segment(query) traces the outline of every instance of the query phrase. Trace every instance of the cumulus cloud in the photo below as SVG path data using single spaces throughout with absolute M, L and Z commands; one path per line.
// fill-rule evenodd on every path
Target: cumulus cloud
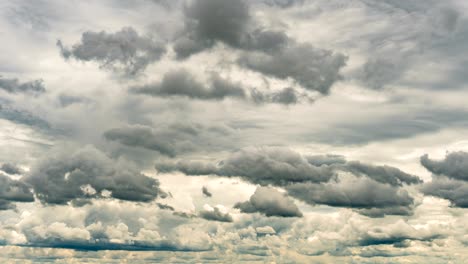
M 336 81 L 341 79 L 340 70 L 346 63 L 347 57 L 339 53 L 335 53 L 329 50 L 316 48 L 308 44 L 291 44 L 275 53 L 270 54 L 260 53 L 248 53 L 242 56 L 239 60 L 240 65 L 244 66 L 254 71 L 270 76 L 281 79 L 286 79 L 290 78 L 305 88 L 312 91 L 316 91 L 322 94 L 328 94 L 331 87 Z
M 233 219 L 231 215 L 227 212 L 223 212 L 221 207 L 212 207 L 208 205 L 205 205 L 205 209 L 199 212 L 199 216 L 204 219 L 211 221 L 228 222 L 233 222 Z
M 83 148 L 75 151 L 60 151 L 56 154 L 46 158 L 33 168 L 24 181 L 28 183 L 32 186 L 36 195 L 43 203 L 50 204 L 65 204 L 75 200 L 111 197 L 117 199 L 130 201 L 147 202 L 154 200 L 157 197 L 164 194 L 159 187 L 159 181 L 142 174 L 130 165 L 122 161 L 116 162 L 112 160 L 103 153 L 92 146 L 87 146 Z
M 467 171 L 468 167 L 468 153 L 461 151 L 457 152 L 452 152 L 447 154 L 444 160 L 431 160 L 428 155 L 423 155 L 420 159 L 421 165 L 431 172 L 433 172 L 432 181 L 424 184 L 421 189 L 424 194 L 438 197 L 449 200 L 454 206 L 465 208 L 468 207 L 468 175 Z
M 468 181 L 468 153 L 459 151 L 461 152 L 454 152 L 447 154 L 444 160 L 440 161 L 435 160 L 431 160 L 427 154 L 421 157 L 420 161 L 423 166 L 428 170 L 433 173 L 439 175 L 444 175 L 457 180 Z
M 9 93 L 15 94 L 18 93 L 28 93 L 37 95 L 46 92 L 46 90 L 43 84 L 43 80 L 37 80 L 26 82 L 21 82 L 17 79 L 10 79 L 4 78 L 0 75 L 0 90 L 3 90 Z
M 141 36 L 132 27 L 126 27 L 114 33 L 109 33 L 104 31 L 98 32 L 88 31 L 82 34 L 81 41 L 70 48 L 64 46 L 60 40 L 57 43 L 62 55 L 65 59 L 74 58 L 81 61 L 96 61 L 103 68 L 111 69 L 122 72 L 131 76 L 138 74 L 145 70 L 148 65 L 159 60 L 166 51 L 164 44 L 153 39 L 147 36 Z
M 288 194 L 294 197 L 310 204 L 323 204 L 331 206 L 365 209 L 375 208 L 380 209 L 390 209 L 379 213 L 370 211 L 370 215 L 376 215 L 378 216 L 385 215 L 387 211 L 390 214 L 402 214 L 406 215 L 412 210 L 396 210 L 394 209 L 410 208 L 413 204 L 414 200 L 407 191 L 387 184 L 383 184 L 367 178 L 358 178 L 353 176 L 349 177 L 341 176 L 337 180 L 319 184 L 313 183 L 297 183 L 286 187 Z M 361 211 L 364 213 L 367 211 Z
M 184 58 L 213 46 L 219 41 L 232 47 L 246 51 L 239 60 L 239 64 L 252 70 L 263 74 L 281 79 L 292 79 L 308 90 L 316 91 L 322 94 L 328 94 L 332 85 L 341 78 L 340 69 L 346 65 L 347 57 L 342 54 L 323 49 L 316 48 L 309 44 L 300 44 L 290 38 L 282 31 L 269 30 L 262 28 L 250 13 L 248 3 L 243 0 L 228 1 L 202 0 L 196 0 L 186 10 L 186 28 L 184 34 L 175 42 L 174 49 L 179 58 Z
M 251 14 L 249 2 L 244 0 L 224 0 L 220 1 L 208 0 L 196 0 L 185 9 L 185 29 L 181 37 L 177 39 L 174 45 L 174 49 L 179 59 L 187 58 L 191 55 L 212 47 L 218 42 L 226 44 L 234 48 L 245 50 L 255 50 L 265 52 L 272 52 L 277 51 L 286 46 L 290 40 L 284 32 L 275 30 L 266 29 L 260 25 Z
M 235 204 L 235 208 L 239 209 L 245 213 L 252 213 L 257 212 L 265 214 L 267 216 L 295 217 L 302 217 L 302 214 L 293 201 L 287 197 L 287 195 L 279 192 L 273 188 L 265 187 L 259 187 L 251 197 L 250 197 L 249 201 Z
M 424 184 L 421 188 L 421 190 L 425 195 L 429 195 L 442 198 L 448 200 L 455 206 L 464 208 L 468 208 L 468 183 L 465 181 L 458 180 L 442 176 L 436 176 L 438 177 L 433 177 L 432 181 Z
M 332 155 L 325 155 L 305 156 L 288 149 L 275 147 L 267 147 L 263 148 L 247 148 L 234 153 L 224 160 L 220 161 L 217 165 L 195 161 L 161 162 L 155 166 L 159 173 L 179 171 L 189 175 L 216 175 L 230 177 L 239 177 L 251 183 L 263 185 L 271 185 L 285 188 L 289 195 L 313 205 L 318 204 L 340 207 L 349 207 L 369 216 L 381 217 L 388 214 L 407 215 L 411 214 L 414 206 L 414 199 L 403 187 L 407 185 L 418 184 L 422 181 L 416 176 L 408 174 L 396 168 L 388 166 L 375 166 L 353 161 L 346 161 L 342 156 Z M 266 213 L 265 208 L 258 209 L 260 202 L 266 191 L 262 190 L 248 202 L 236 206 L 242 210 L 248 212 L 258 211 Z
M 20 181 L 11 179 L 7 176 L 0 173 L 0 210 L 6 210 L 15 208 L 14 202 L 34 202 L 34 197 L 28 185 Z

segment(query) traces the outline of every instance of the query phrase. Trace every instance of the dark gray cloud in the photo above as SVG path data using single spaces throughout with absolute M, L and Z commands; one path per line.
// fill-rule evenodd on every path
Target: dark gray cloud
M 285 186 L 291 183 L 310 182 L 326 182 L 336 176 L 338 172 L 348 172 L 358 177 L 365 177 L 381 183 L 396 186 L 408 185 L 421 183 L 419 177 L 404 172 L 396 168 L 388 166 L 376 166 L 362 163 L 355 161 L 346 161 L 343 156 L 333 155 L 325 155 L 305 156 L 295 152 L 286 148 L 274 147 L 265 147 L 263 148 L 249 148 L 243 149 L 232 154 L 227 158 L 216 164 L 193 161 L 161 162 L 156 165 L 156 169 L 160 172 L 180 171 L 188 175 L 208 175 L 212 174 L 229 177 L 240 176 L 245 180 L 255 184 Z
M 458 152 L 454 152 L 447 154 L 444 160 L 439 161 L 435 160 L 431 160 L 427 154 L 421 157 L 420 161 L 423 166 L 428 170 L 433 173 L 437 175 L 444 175 L 457 180 L 468 181 L 468 153 L 460 151 Z
M 228 213 L 224 213 L 217 207 L 213 207 L 215 208 L 206 209 L 199 212 L 199 216 L 204 219 L 211 221 L 228 222 L 233 222 L 233 220 L 232 216 Z
M 455 206 L 464 208 L 468 208 L 468 183 L 465 181 L 457 180 L 442 176 L 433 177 L 432 181 L 424 184 L 421 188 L 421 191 L 426 195 L 438 197 L 448 200 Z
M 65 59 L 74 58 L 83 61 L 95 61 L 99 63 L 102 68 L 107 68 L 120 71 L 130 76 L 135 75 L 145 70 L 148 65 L 158 60 L 166 52 L 165 45 L 147 36 L 140 36 L 132 27 L 126 27 L 115 33 L 108 33 L 104 31 L 98 32 L 89 31 L 82 34 L 81 41 L 70 48 L 64 46 L 60 40 L 57 43 L 62 55 Z
M 424 184 L 421 189 L 424 194 L 438 197 L 449 200 L 454 206 L 465 208 L 468 208 L 468 153 L 461 151 L 453 152 L 447 154 L 444 160 L 431 160 L 427 154 L 422 156 L 420 159 L 421 165 L 431 172 L 433 172 L 432 181 Z
M 203 186 L 202 188 L 202 192 L 204 196 L 208 197 L 212 197 L 212 193 L 210 192 L 206 186 Z
M 306 156 L 307 161 L 311 164 L 315 166 L 320 166 L 327 165 L 327 166 L 331 165 L 335 165 L 344 164 L 347 162 L 345 157 L 340 155 L 326 154 L 328 155 L 312 155 Z
M 265 29 L 259 26 L 250 14 L 248 2 L 241 0 L 196 0 L 186 10 L 186 28 L 183 36 L 174 42 L 174 50 L 179 58 L 185 58 L 193 54 L 212 47 L 218 41 L 247 52 L 239 59 L 239 64 L 253 70 L 276 78 L 285 79 L 290 78 L 309 90 L 317 91 L 323 94 L 327 94 L 334 82 L 341 78 L 339 72 L 342 67 L 346 65 L 347 57 L 339 53 L 316 48 L 308 44 L 299 44 L 289 38 L 284 32 Z
M 6 92 L 15 94 L 18 93 L 28 93 L 37 95 L 46 92 L 46 90 L 43 84 L 43 80 L 37 80 L 25 82 L 21 82 L 17 79 L 10 79 L 4 78 L 0 75 L 0 89 L 6 91 Z
M 302 214 L 293 201 L 287 197 L 287 195 L 279 192 L 273 188 L 267 187 L 258 187 L 254 194 L 250 197 L 249 201 L 244 202 L 235 204 L 235 208 L 239 209 L 245 213 L 252 213 L 257 212 L 265 214 L 267 216 L 294 217 L 302 217 Z
M 267 185 L 271 184 L 279 186 L 284 186 L 294 182 L 319 182 L 328 181 L 334 174 L 329 168 L 313 166 L 301 155 L 288 149 L 280 148 L 247 148 L 234 153 L 217 165 L 208 164 L 199 162 L 181 161 L 174 163 L 167 162 L 157 164 L 156 169 L 160 172 L 180 171 L 189 175 L 206 175 L 213 174 L 230 177 L 239 176 L 245 180 L 257 184 Z
M 185 9 L 185 29 L 182 36 L 175 40 L 174 49 L 179 59 L 187 58 L 191 55 L 212 47 L 218 42 L 226 44 L 231 47 L 246 50 L 257 50 L 265 52 L 273 52 L 285 47 L 290 40 L 284 32 L 280 31 L 265 29 L 257 24 L 257 21 L 251 16 L 249 2 L 242 0 L 196 0 Z
M 9 163 L 5 163 L 0 166 L 0 170 L 8 174 L 13 175 L 18 175 L 23 173 L 23 170 L 14 164 Z
M 297 104 L 302 101 L 314 102 L 306 92 L 300 92 L 293 88 L 289 87 L 278 90 L 279 91 L 260 90 L 253 88 L 245 88 L 239 83 L 232 82 L 231 80 L 224 78 L 215 73 L 210 76 L 206 85 L 199 81 L 187 70 L 182 69 L 166 73 L 161 81 L 156 83 L 152 83 L 140 86 L 135 86 L 130 88 L 129 92 L 157 97 L 186 97 L 191 99 L 208 100 L 222 100 L 228 98 L 240 99 L 257 104 L 266 104 L 271 103 L 287 105 Z
M 340 69 L 346 65 L 347 57 L 342 54 L 323 49 L 316 48 L 308 44 L 299 44 L 291 43 L 285 48 L 271 54 L 261 53 L 245 53 L 239 60 L 240 65 L 263 74 L 281 79 L 292 79 L 305 88 L 309 90 L 316 91 L 322 94 L 328 94 L 331 87 L 335 82 L 341 79 L 340 73 Z
M 315 101 L 305 92 L 300 92 L 295 89 L 290 87 L 286 87 L 278 91 L 260 91 L 256 89 L 250 89 L 250 96 L 252 101 L 257 104 L 272 103 L 287 105 L 293 105 L 302 102 L 307 102 L 311 103 Z
M 193 99 L 216 100 L 221 100 L 228 97 L 239 98 L 245 98 L 245 91 L 239 84 L 233 83 L 228 80 L 221 78 L 218 74 L 213 74 L 210 79 L 208 87 L 197 81 L 192 74 L 185 70 L 178 70 L 166 73 L 160 83 L 146 85 L 139 87 L 133 87 L 132 91 L 136 93 L 162 97 L 183 96 Z
M 414 205 L 414 200 L 403 187 L 407 185 L 418 184 L 422 182 L 417 176 L 408 174 L 396 168 L 388 166 L 376 166 L 353 161 L 346 161 L 343 156 L 333 155 L 326 155 L 304 156 L 285 148 L 247 148 L 234 153 L 217 164 L 187 161 L 169 162 L 160 162 L 155 166 L 159 173 L 179 171 L 189 175 L 214 175 L 230 177 L 238 176 L 247 181 L 255 184 L 279 186 L 285 188 L 289 195 L 313 205 L 318 204 L 340 207 L 350 207 L 362 214 L 373 217 L 381 217 L 388 214 L 405 215 L 411 215 Z M 260 209 L 262 200 L 268 203 L 263 197 L 264 189 L 261 193 L 247 202 L 236 205 L 243 211 L 248 212 L 258 211 L 266 213 L 268 205 Z
M 248 28 L 251 17 L 249 13 L 249 8 L 247 2 L 243 0 L 195 0 L 192 4 L 186 7 L 185 11 L 186 21 L 185 31 L 183 36 L 177 40 L 174 46 L 174 50 L 179 58 L 185 58 L 193 54 L 201 51 L 214 45 L 216 41 L 224 42 L 232 46 L 239 46 L 242 38 Z
M 25 179 L 33 188 L 36 195 L 43 203 L 54 204 L 65 204 L 74 200 L 79 199 L 103 198 L 110 197 L 123 200 L 131 201 L 148 202 L 153 200 L 160 195 L 164 195 L 159 186 L 159 182 L 155 179 L 145 176 L 128 164 L 123 163 L 123 161 L 116 162 L 107 157 L 107 156 L 92 146 L 88 146 L 73 152 L 62 151 L 53 156 L 44 159 L 35 167 Z
M 288 194 L 294 197 L 310 204 L 321 204 L 339 207 L 347 207 L 359 209 L 368 209 L 377 208 L 381 212 L 376 212 L 368 211 L 370 216 L 379 216 L 387 214 L 407 214 L 412 211 L 410 209 L 413 205 L 414 199 L 404 190 L 394 186 L 377 182 L 368 178 L 340 177 L 339 179 L 324 183 L 298 183 L 290 185 L 286 187 Z M 403 208 L 408 208 L 408 210 L 401 210 Z M 361 211 L 361 213 L 366 213 L 366 211 Z
M 28 185 L 20 181 L 11 179 L 7 176 L 0 173 L 0 210 L 6 210 L 15 208 L 14 202 L 34 202 L 34 197 Z
M 337 167 L 342 170 L 350 172 L 357 176 L 365 176 L 374 180 L 378 182 L 383 183 L 389 184 L 395 186 L 400 186 L 403 184 L 415 184 L 422 183 L 422 181 L 419 177 L 404 172 L 397 168 L 385 165 L 383 166 L 375 166 L 366 164 L 356 161 L 350 161 L 344 165 Z
M 168 125 L 161 125 L 154 128 L 148 126 L 138 125 L 131 125 L 124 127 L 111 129 L 104 133 L 104 137 L 110 141 L 115 141 L 126 146 L 135 147 L 156 151 L 164 155 L 172 157 L 185 152 L 190 152 L 202 147 L 205 149 L 213 147 L 212 137 L 229 135 L 230 132 L 228 128 L 220 126 L 211 126 L 207 127 L 199 124 L 184 123 L 175 123 Z

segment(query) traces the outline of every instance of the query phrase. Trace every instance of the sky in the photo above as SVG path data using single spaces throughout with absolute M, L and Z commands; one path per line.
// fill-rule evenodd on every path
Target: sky
M 459 0 L 155 0 L 3 0 L 0 5 L 0 263 L 465 263 L 468 259 L 468 105 L 468 80 L 465 70 L 468 65 L 468 2 Z

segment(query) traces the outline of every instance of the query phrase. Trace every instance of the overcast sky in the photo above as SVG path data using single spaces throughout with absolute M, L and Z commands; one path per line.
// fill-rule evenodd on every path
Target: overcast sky
M 5 0 L 0 2 L 0 263 L 35 263 L 41 261 L 61 263 L 198 263 L 465 263 L 468 258 L 468 105 L 468 74 L 468 2 L 459 0 L 209 0 Z

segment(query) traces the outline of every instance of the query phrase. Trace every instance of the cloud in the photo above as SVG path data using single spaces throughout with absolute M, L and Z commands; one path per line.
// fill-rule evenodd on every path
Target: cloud
M 249 201 L 244 202 L 235 204 L 235 208 L 239 209 L 245 213 L 252 213 L 257 212 L 265 214 L 267 216 L 294 217 L 302 217 L 302 214 L 292 200 L 287 197 L 287 195 L 279 192 L 273 188 L 265 187 L 258 187 L 254 194 L 250 197 Z
M 338 167 L 344 171 L 350 172 L 357 176 L 365 176 L 374 180 L 381 183 L 386 183 L 395 186 L 400 186 L 404 184 L 410 185 L 422 183 L 422 181 L 419 177 L 404 172 L 397 168 L 385 165 L 383 166 L 375 166 L 366 164 L 356 161 L 351 161 L 343 165 Z
M 20 181 L 11 179 L 7 176 L 0 173 L 0 210 L 6 210 L 15 208 L 13 202 L 34 202 L 34 197 L 28 185 Z
M 222 100 L 227 98 L 231 98 L 259 104 L 267 104 L 271 103 L 287 105 L 297 104 L 302 101 L 314 102 L 306 92 L 300 92 L 293 88 L 289 87 L 274 91 L 263 91 L 250 87 L 244 88 L 241 84 L 222 77 L 216 73 L 211 74 L 206 85 L 199 81 L 191 73 L 183 69 L 172 71 L 166 73 L 160 82 L 137 86 L 130 87 L 131 93 L 167 98 L 178 97 L 184 97 L 192 99 L 205 100 Z
M 9 93 L 15 94 L 18 93 L 27 93 L 36 95 L 41 94 L 46 92 L 46 90 L 43 84 L 43 80 L 37 80 L 26 82 L 21 82 L 17 79 L 10 79 L 4 78 L 0 76 L 0 90 L 3 90 Z
M 265 52 L 274 52 L 286 46 L 290 40 L 284 32 L 275 30 L 266 29 L 260 25 L 251 14 L 249 2 L 244 0 L 196 0 L 185 9 L 185 28 L 183 34 L 175 42 L 174 49 L 178 58 L 183 59 L 209 48 L 213 47 L 218 42 L 226 44 L 233 48 L 244 50 L 255 50 Z
M 197 81 L 192 74 L 185 70 L 177 70 L 165 74 L 161 82 L 132 88 L 132 92 L 140 94 L 144 94 L 152 96 L 168 97 L 177 96 L 184 96 L 192 99 L 213 100 L 221 100 L 228 97 L 239 98 L 245 98 L 245 90 L 238 84 L 233 83 L 228 80 L 221 78 L 219 75 L 215 74 L 211 76 L 208 87 Z
M 23 173 L 23 170 L 15 165 L 10 163 L 5 163 L 0 166 L 0 170 L 8 174 L 13 175 L 19 175 Z
M 461 151 L 456 152 L 447 153 L 447 154 L 444 160 L 431 160 L 427 154 L 422 156 L 420 159 L 421 165 L 429 171 L 433 173 L 431 182 L 425 183 L 421 188 L 421 190 L 424 194 L 442 198 L 450 201 L 452 205 L 457 207 L 468 208 L 468 175 L 467 171 L 468 167 L 468 153 Z
M 306 159 L 296 152 L 283 148 L 247 148 L 234 153 L 224 160 L 220 162 L 218 166 L 198 162 L 182 161 L 174 163 L 160 163 L 156 165 L 156 169 L 160 172 L 180 171 L 189 175 L 205 175 L 214 174 L 222 176 L 232 177 L 239 176 L 245 180 L 255 184 L 284 186 L 294 182 L 305 182 L 310 181 L 315 182 L 328 181 L 333 175 L 332 171 L 328 168 L 322 167 L 317 167 L 310 164 Z
M 64 46 L 60 40 L 57 43 L 62 55 L 66 59 L 73 58 L 83 61 L 95 61 L 99 63 L 101 68 L 112 69 L 125 74 L 129 76 L 133 76 L 140 73 L 145 70 L 148 65 L 159 60 L 166 51 L 165 45 L 147 36 L 140 36 L 132 27 L 126 27 L 114 33 L 108 33 L 104 31 L 98 32 L 88 31 L 82 34 L 81 42 L 74 45 L 70 48 Z
M 308 44 L 297 44 L 291 43 L 291 44 L 277 52 L 271 54 L 259 53 L 249 53 L 245 54 L 239 58 L 239 64 L 252 70 L 266 75 L 281 79 L 286 79 L 290 78 L 305 88 L 312 91 L 316 91 L 322 94 L 328 94 L 331 87 L 335 82 L 341 79 L 340 73 L 340 69 L 346 65 L 347 57 L 339 53 L 335 53 L 329 50 L 316 48 Z
M 199 212 L 199 216 L 204 219 L 212 221 L 227 222 L 233 222 L 233 218 L 230 214 L 226 212 L 222 212 L 220 208 L 218 207 L 213 207 L 206 205 L 205 204 L 205 209 Z
M 433 177 L 432 181 L 424 184 L 421 188 L 421 190 L 424 194 L 437 197 L 448 200 L 452 203 L 453 206 L 464 208 L 468 208 L 468 183 L 465 181 L 458 180 L 442 176 L 436 176 L 438 177 Z
M 216 41 L 221 41 L 233 46 L 239 46 L 242 38 L 248 28 L 250 17 L 248 3 L 243 0 L 196 0 L 185 9 L 186 25 L 184 36 L 175 42 L 174 49 L 179 58 L 185 58 L 195 53 L 211 47 L 214 45 Z
M 352 208 L 361 213 L 369 216 L 380 217 L 390 214 L 403 215 L 411 215 L 414 207 L 414 199 L 403 187 L 407 185 L 418 184 L 423 182 L 416 176 L 408 174 L 396 168 L 388 166 L 375 166 L 353 161 L 346 161 L 343 157 L 335 155 L 325 155 L 305 156 L 285 148 L 270 147 L 262 148 L 247 148 L 234 153 L 216 165 L 207 163 L 186 161 L 170 162 L 161 162 L 156 165 L 156 169 L 160 173 L 179 171 L 189 175 L 214 175 L 230 177 L 239 177 L 253 184 L 271 185 L 285 188 L 289 195 L 312 205 L 323 204 L 331 206 Z M 248 202 L 237 205 L 241 210 L 247 212 L 260 211 L 253 202 L 262 200 L 263 190 Z
M 142 125 L 129 125 L 122 127 L 108 130 L 103 135 L 107 140 L 116 142 L 129 147 L 136 147 L 159 152 L 160 154 L 172 157 L 183 153 L 192 152 L 200 148 L 206 149 L 211 147 L 216 148 L 216 144 L 211 137 L 226 136 L 230 134 L 229 128 L 222 126 L 204 126 L 200 124 L 182 123 L 177 122 L 169 125 L 161 125 L 154 128 Z
M 159 187 L 159 182 L 155 179 L 145 176 L 128 164 L 122 161 L 116 162 L 107 157 L 104 153 L 91 146 L 87 146 L 75 151 L 61 151 L 44 159 L 36 165 L 24 180 L 32 186 L 37 197 L 45 204 L 65 204 L 72 201 L 84 199 L 84 200 L 104 198 L 109 197 L 122 200 L 142 202 L 148 202 L 164 194 Z
M 212 47 L 219 41 L 232 47 L 245 51 L 239 60 L 239 64 L 252 70 L 263 74 L 281 79 L 286 79 L 290 78 L 309 90 L 316 91 L 322 94 L 328 94 L 330 89 L 334 82 L 341 79 L 339 70 L 346 65 L 347 57 L 342 54 L 323 49 L 316 48 L 309 44 L 300 44 L 289 38 L 283 31 L 270 30 L 262 28 L 250 13 L 248 2 L 241 0 L 225 0 L 221 1 L 211 0 L 196 0 L 186 10 L 186 26 L 184 34 L 173 45 L 178 58 L 186 58 L 193 54 Z
M 202 192 L 204 196 L 208 197 L 212 197 L 212 193 L 210 192 L 209 191 L 207 187 L 203 186 L 202 188 Z
M 348 172 L 358 177 L 364 177 L 372 179 L 378 182 L 396 186 L 415 184 L 421 183 L 421 181 L 417 176 L 405 173 L 397 168 L 386 166 L 376 166 L 362 163 L 355 161 L 346 161 L 343 156 L 333 155 L 317 155 L 309 156 L 300 154 L 287 148 L 277 147 L 267 147 L 255 148 L 251 147 L 237 151 L 218 163 L 217 165 L 194 161 L 160 162 L 156 165 L 156 169 L 160 172 L 180 171 L 188 175 L 208 175 L 212 174 L 230 177 L 239 176 L 246 180 L 255 184 L 282 186 L 286 186 L 291 183 L 310 182 L 326 182 L 336 176 L 336 172 Z
M 454 152 L 447 154 L 444 160 L 440 161 L 431 160 L 427 154 L 421 157 L 421 165 L 431 172 L 437 175 L 444 175 L 457 180 L 468 181 L 468 153 L 460 151 L 461 152 Z
M 389 209 L 388 213 L 402 213 L 406 215 L 412 210 L 394 210 L 403 207 L 411 208 L 413 204 L 414 200 L 407 191 L 391 185 L 383 184 L 367 178 L 350 177 L 340 176 L 337 180 L 319 184 L 313 183 L 298 183 L 290 185 L 286 187 L 288 194 L 294 197 L 310 204 L 322 204 L 331 206 L 364 209 L 369 209 L 374 208 L 381 209 Z M 386 210 L 380 214 L 375 213 L 371 215 L 385 215 Z
M 0 104 L 0 119 L 5 119 L 17 124 L 25 125 L 45 131 L 50 131 L 52 130 L 51 126 L 48 121 L 26 110 L 21 109 L 17 109 L 7 104 Z

